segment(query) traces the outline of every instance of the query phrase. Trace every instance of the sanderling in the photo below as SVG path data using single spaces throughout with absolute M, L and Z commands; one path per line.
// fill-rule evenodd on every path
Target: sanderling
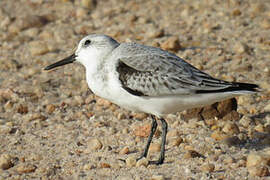
M 197 69 L 174 54 L 168 52 L 158 48 L 146 46 L 135 43 L 119 43 L 111 37 L 104 35 L 88 35 L 81 40 L 75 53 L 64 59 L 46 67 L 45 70 L 49 70 L 59 66 L 78 61 L 86 68 L 86 79 L 89 87 L 95 94 L 129 110 L 144 112 L 150 114 L 152 118 L 152 125 L 145 149 L 139 159 L 147 156 L 150 143 L 157 127 L 157 119 L 161 120 L 162 124 L 162 139 L 160 155 L 158 161 L 150 161 L 151 164 L 162 164 L 164 160 L 165 148 L 167 129 L 167 124 L 163 117 L 163 115 L 191 108 L 204 106 L 210 104 L 242 94 L 253 93 L 257 91 L 258 86 L 254 84 L 231 82 L 216 79 L 205 73 Z

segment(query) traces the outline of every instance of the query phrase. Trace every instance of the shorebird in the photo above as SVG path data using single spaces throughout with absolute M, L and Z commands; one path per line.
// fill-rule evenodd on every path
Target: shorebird
M 86 70 L 86 79 L 89 87 L 93 93 L 122 107 L 134 111 L 144 112 L 151 115 L 152 123 L 151 131 L 144 150 L 139 159 L 147 156 L 149 147 L 157 127 L 157 120 L 160 120 L 162 124 L 162 139 L 160 156 L 158 160 L 154 161 L 149 161 L 150 164 L 161 164 L 164 162 L 165 148 L 167 129 L 167 123 L 163 117 L 164 115 L 192 108 L 199 107 L 244 94 L 254 93 L 257 92 L 258 86 L 253 84 L 234 82 L 229 82 L 217 79 L 199 70 L 174 54 L 155 47 L 146 46 L 135 43 L 120 43 L 106 35 L 94 35 L 85 36 L 80 42 L 75 53 L 64 59 L 46 67 L 45 70 L 49 70 L 59 66 L 75 62 L 76 61 L 82 64 Z

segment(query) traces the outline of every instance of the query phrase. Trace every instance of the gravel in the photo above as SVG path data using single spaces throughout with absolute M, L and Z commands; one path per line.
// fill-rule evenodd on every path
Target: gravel
M 270 148 L 270 60 L 270 3 L 266 0 L 227 1 L 167 0 L 160 1 L 90 0 L 75 1 L 69 0 L 10 0 L 0 2 L 0 158 L 0 179 L 170 179 L 257 179 L 270 178 Z M 225 80 L 255 83 L 263 88 L 262 92 L 253 95 L 243 96 L 202 108 L 198 108 L 165 116 L 169 126 L 165 163 L 159 166 L 148 164 L 149 160 L 157 160 L 160 150 L 160 126 L 154 137 L 148 158 L 135 162 L 145 145 L 150 129 L 151 119 L 147 114 L 128 111 L 92 94 L 87 86 L 83 66 L 76 64 L 68 65 L 49 72 L 42 71 L 44 67 L 73 53 L 80 39 L 86 35 L 94 33 L 108 34 L 121 42 L 135 41 L 142 44 L 160 47 L 175 53 L 196 67 L 214 76 Z

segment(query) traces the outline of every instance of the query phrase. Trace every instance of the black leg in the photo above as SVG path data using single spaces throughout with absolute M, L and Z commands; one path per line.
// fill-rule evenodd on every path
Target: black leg
M 144 150 L 142 154 L 137 160 L 138 160 L 144 157 L 146 158 L 148 153 L 149 147 L 151 143 L 153 136 L 157 128 L 157 124 L 155 116 L 151 115 L 152 120 L 151 131 L 149 136 L 148 137 L 147 143 Z
M 162 123 L 162 136 L 161 151 L 160 156 L 158 160 L 156 161 L 149 161 L 149 164 L 157 164 L 155 165 L 163 164 L 163 163 L 165 156 L 165 146 L 166 142 L 167 128 L 168 126 L 166 121 L 164 120 L 166 119 L 161 118 L 160 119 Z

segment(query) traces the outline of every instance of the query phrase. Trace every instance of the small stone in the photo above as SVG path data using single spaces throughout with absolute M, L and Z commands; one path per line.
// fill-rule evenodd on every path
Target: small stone
M 153 143 L 151 145 L 150 143 L 149 152 L 150 153 L 160 152 L 161 148 L 161 144 Z
M 0 169 L 6 170 L 7 169 L 11 168 L 13 165 L 12 161 L 12 157 L 8 154 L 1 154 L 0 159 Z
M 165 50 L 170 50 L 175 52 L 179 50 L 180 48 L 181 50 L 181 47 L 178 37 L 174 36 L 171 37 L 166 40 L 166 41 L 161 44 L 161 48 Z
M 235 9 L 234 11 L 233 9 L 232 15 L 235 16 L 240 16 L 242 14 L 240 10 L 239 9 Z
M 125 147 L 119 151 L 119 154 L 124 155 L 124 154 L 128 154 L 129 152 L 129 148 L 127 147 Z
M 143 120 L 147 118 L 148 115 L 145 113 L 133 113 L 135 112 L 131 113 L 131 114 L 133 117 L 134 118 L 139 120 Z
M 97 1 L 95 0 L 82 0 L 81 3 L 83 7 L 90 9 L 94 9 L 96 7 L 97 3 Z
M 36 56 L 45 54 L 49 52 L 49 49 L 46 43 L 41 41 L 33 41 L 29 43 L 29 50 L 32 56 Z
M 266 29 L 270 29 L 270 19 L 265 19 L 260 23 L 262 24 L 260 24 L 262 28 Z
M 252 119 L 250 117 L 244 116 L 239 120 L 239 122 L 242 126 L 247 128 L 248 127 L 249 127 L 252 121 Z
M 238 134 L 240 132 L 238 127 L 235 123 L 229 122 L 227 122 L 223 128 L 223 129 L 221 130 L 227 134 L 233 135 L 234 134 Z
M 88 170 L 89 170 L 93 169 L 93 165 L 91 164 L 85 164 L 83 167 L 83 169 L 87 171 Z
M 7 134 L 11 132 L 12 131 L 12 127 L 5 125 L 0 125 L 0 134 Z
M 53 35 L 54 37 L 53 33 L 45 30 L 43 31 L 39 34 L 39 37 L 43 40 L 53 39 Z
M 111 165 L 110 164 L 101 162 L 100 165 L 101 168 L 111 168 Z
M 164 176 L 162 175 L 153 175 L 151 178 L 151 180 L 165 180 Z
M 35 165 L 29 164 L 23 163 L 25 164 L 22 164 L 18 165 L 17 170 L 17 172 L 21 174 L 34 172 L 35 171 L 37 167 Z
M 264 107 L 265 112 L 266 111 L 270 111 L 270 103 L 268 104 Z
M 207 163 L 201 166 L 201 170 L 204 172 L 213 172 L 215 169 L 215 165 L 211 163 Z
M 227 158 L 223 160 L 223 162 L 229 165 L 235 162 L 235 160 L 231 157 L 227 157 Z
M 147 34 L 149 38 L 158 38 L 163 36 L 164 34 L 164 30 L 162 29 L 153 29 L 155 30 L 150 30 Z
M 75 100 L 77 105 L 83 105 L 84 103 L 84 99 L 80 96 L 75 96 L 74 99 Z
M 247 52 L 248 48 L 247 45 L 243 44 L 245 43 L 236 42 L 233 48 L 234 48 L 234 51 L 238 54 L 242 54 L 246 52 Z
M 52 114 L 55 110 L 56 109 L 55 105 L 51 104 L 50 104 L 46 106 L 46 109 L 47 113 Z
M 268 167 L 264 165 L 259 165 L 257 166 L 253 166 L 248 168 L 248 171 L 251 176 L 257 176 L 262 177 L 269 176 L 270 174 Z
M 143 158 L 139 160 L 136 162 L 136 167 L 145 166 L 145 167 L 148 166 L 149 162 L 146 158 Z
M 135 167 L 136 165 L 136 158 L 132 156 L 131 156 L 127 158 L 126 161 L 126 165 L 129 167 Z
M 32 28 L 28 29 L 23 33 L 27 36 L 32 37 L 36 37 L 38 35 L 39 31 L 39 29 L 37 28 Z
M 41 27 L 48 23 L 50 20 L 47 15 L 41 16 L 33 15 L 30 15 L 26 16 L 17 18 L 15 22 L 10 25 L 9 30 L 10 33 L 17 33 L 21 31 L 22 30 L 35 27 Z
M 84 18 L 88 16 L 89 10 L 88 10 L 84 8 L 77 8 L 76 13 L 76 17 L 79 18 Z
M 183 142 L 183 139 L 181 137 L 177 137 L 177 138 L 170 139 L 169 141 L 169 145 L 173 147 L 178 146 Z
M 139 126 L 135 127 L 134 134 L 135 136 L 142 137 L 148 137 L 150 133 L 151 129 L 151 124 L 146 124 L 142 126 Z
M 45 121 L 46 117 L 39 113 L 34 113 L 32 114 L 33 113 L 29 114 L 28 119 L 27 117 L 27 121 L 31 121 L 39 119 L 43 121 L 44 119 Z
M 222 119 L 224 121 L 238 121 L 240 118 L 240 114 L 236 111 L 234 110 L 224 116 Z
M 235 98 L 230 98 L 232 99 L 225 100 L 218 103 L 217 108 L 217 109 L 220 114 L 220 115 L 218 116 L 223 117 L 227 114 L 234 110 L 235 112 L 237 109 L 237 102 Z
M 96 101 L 96 103 L 98 106 L 102 106 L 106 108 L 109 108 L 112 104 L 110 101 L 100 98 L 99 97 Z
M 185 159 L 195 158 L 199 158 L 204 157 L 203 155 L 194 150 L 188 150 L 188 151 L 184 156 Z
M 7 111 L 12 109 L 13 105 L 14 104 L 10 101 L 7 101 L 4 106 L 4 109 Z
M 246 165 L 248 168 L 252 166 L 256 166 L 262 163 L 263 161 L 263 157 L 261 155 L 252 153 L 253 154 L 250 154 L 248 155 Z
M 212 138 L 218 141 L 223 140 L 229 137 L 227 136 L 229 135 L 227 135 L 222 132 L 218 130 L 216 130 L 211 134 L 211 138 Z
M 24 105 L 20 104 L 18 108 L 17 107 L 17 112 L 21 114 L 27 114 L 28 112 L 28 107 Z
M 88 142 L 88 148 L 91 150 L 96 150 L 94 151 L 99 150 L 103 147 L 103 146 L 99 139 L 95 138 L 94 138 L 89 141 Z
M 167 134 L 167 136 L 168 138 L 173 137 L 178 137 L 179 135 L 179 134 L 178 130 L 174 129 L 170 130 Z
M 255 126 L 254 129 L 255 130 L 258 132 L 259 132 L 263 133 L 264 131 L 264 126 L 261 124 L 259 124 Z

